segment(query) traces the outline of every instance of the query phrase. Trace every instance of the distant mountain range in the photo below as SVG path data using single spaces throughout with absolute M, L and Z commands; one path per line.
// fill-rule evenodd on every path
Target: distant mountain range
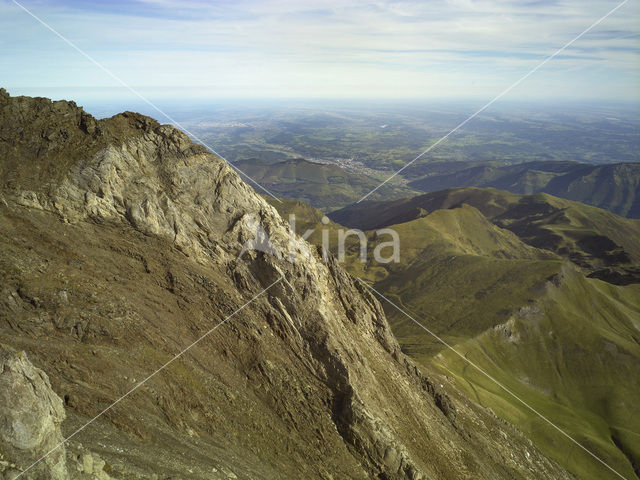
M 545 193 L 603 208 L 623 216 L 634 218 L 640 217 L 640 163 L 624 163 L 601 165 L 596 165 L 574 162 L 538 161 L 512 165 L 499 165 L 494 162 L 478 164 L 455 162 L 449 166 L 443 162 L 416 167 L 414 174 L 428 172 L 424 177 L 409 181 L 408 186 L 414 189 L 428 192 L 457 187 L 491 187 L 522 194 Z
M 490 187 L 520 194 L 545 193 L 599 207 L 628 218 L 640 218 L 640 163 L 624 163 L 600 165 L 560 161 L 539 161 L 508 165 L 498 162 L 484 162 L 480 163 L 453 161 L 449 162 L 434 162 L 410 167 L 402 173 L 408 181 L 404 184 L 385 184 L 374 192 L 367 200 L 390 200 L 413 196 L 420 192 L 430 192 L 459 187 Z M 256 181 L 265 186 L 275 194 L 286 198 L 299 200 L 325 211 L 335 210 L 355 202 L 380 185 L 391 173 L 382 174 L 375 178 L 368 174 L 348 171 L 337 164 L 322 164 L 300 159 L 293 159 L 275 163 L 253 159 L 240 161 L 234 164 Z

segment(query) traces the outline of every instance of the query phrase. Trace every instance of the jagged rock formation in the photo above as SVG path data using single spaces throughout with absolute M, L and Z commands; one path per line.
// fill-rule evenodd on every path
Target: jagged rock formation
M 5 251 L 0 266 L 5 282 L 0 300 L 0 340 L 25 350 L 49 374 L 54 389 L 65 401 L 67 412 L 66 433 L 72 432 L 205 333 L 211 334 L 68 442 L 69 457 L 75 462 L 86 448 L 107 461 L 102 470 L 114 478 L 310 478 L 329 479 L 570 478 L 566 472 L 540 454 L 524 436 L 460 395 L 448 379 L 418 368 L 401 353 L 378 302 L 332 259 L 325 263 L 315 250 L 299 238 L 290 239 L 288 226 L 274 209 L 252 191 L 225 162 L 207 153 L 180 132 L 139 114 L 125 113 L 106 120 L 95 120 L 72 103 L 9 96 L 0 92 L 0 178 L 3 198 L 0 202 L 0 247 Z M 276 255 L 250 251 L 237 258 L 257 219 L 268 235 Z

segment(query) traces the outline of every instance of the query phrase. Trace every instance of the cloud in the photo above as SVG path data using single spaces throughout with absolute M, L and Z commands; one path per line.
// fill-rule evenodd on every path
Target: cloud
M 606 0 L 529 1 L 495 0 L 376 1 L 328 0 L 319 4 L 288 0 L 222 2 L 214 1 L 143 0 L 128 2 L 81 1 L 28 2 L 24 5 L 132 85 L 160 87 L 207 88 L 219 95 L 288 96 L 403 96 L 448 95 L 486 96 L 508 85 L 616 5 Z M 550 81 L 556 82 L 555 94 L 603 97 L 624 96 L 637 101 L 640 43 L 636 25 L 640 23 L 638 2 L 630 2 L 527 81 L 527 95 L 546 95 Z M 14 5 L 9 3 L 0 6 L 0 14 L 7 22 L 1 37 L 4 53 L 0 63 L 7 86 L 80 86 L 113 85 L 110 79 Z

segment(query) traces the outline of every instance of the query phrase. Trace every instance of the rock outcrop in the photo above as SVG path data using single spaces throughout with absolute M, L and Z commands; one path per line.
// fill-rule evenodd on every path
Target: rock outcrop
M 50 454 L 20 478 L 35 480 L 68 480 L 65 457 L 65 447 L 59 445 L 62 441 L 61 424 L 65 417 L 63 402 L 52 389 L 47 374 L 32 365 L 25 352 L 17 352 L 0 344 L 0 477 L 8 480 L 15 478 L 25 469 L 45 455 Z
M 71 425 L 81 425 L 201 336 L 205 337 L 70 442 L 72 452 L 88 446 L 106 460 L 112 478 L 148 478 L 151 474 L 189 478 L 433 479 L 438 478 L 570 478 L 563 470 L 537 452 L 522 435 L 461 396 L 447 380 L 434 381 L 401 353 L 378 302 L 332 258 L 325 263 L 315 249 L 299 238 L 291 238 L 288 226 L 277 212 L 244 183 L 229 165 L 191 142 L 181 132 L 137 114 L 126 113 L 101 121 L 88 117 L 73 104 L 0 96 L 1 179 L 4 199 L 0 219 L 6 256 L 0 266 L 7 279 L 0 306 L 0 340 L 27 350 L 50 375 L 55 390 L 64 397 Z M 252 227 L 257 221 L 269 237 L 274 254 L 247 250 L 239 259 L 242 246 L 256 234 Z M 41 172 L 58 172 L 44 179 Z

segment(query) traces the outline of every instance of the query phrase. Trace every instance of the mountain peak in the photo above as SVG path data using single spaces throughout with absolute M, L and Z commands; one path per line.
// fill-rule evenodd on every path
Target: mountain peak
M 55 100 L 40 97 L 10 96 L 4 89 L 0 98 L 0 153 L 6 166 L 0 173 L 0 181 L 5 188 L 38 190 L 56 184 L 68 175 L 70 168 L 81 160 L 90 158 L 109 145 L 126 143 L 145 136 L 152 138 L 157 144 L 161 158 L 168 156 L 182 157 L 206 152 L 205 148 L 190 141 L 185 134 L 169 125 L 162 125 L 155 119 L 138 113 L 127 111 L 99 121 L 87 113 L 73 101 Z

